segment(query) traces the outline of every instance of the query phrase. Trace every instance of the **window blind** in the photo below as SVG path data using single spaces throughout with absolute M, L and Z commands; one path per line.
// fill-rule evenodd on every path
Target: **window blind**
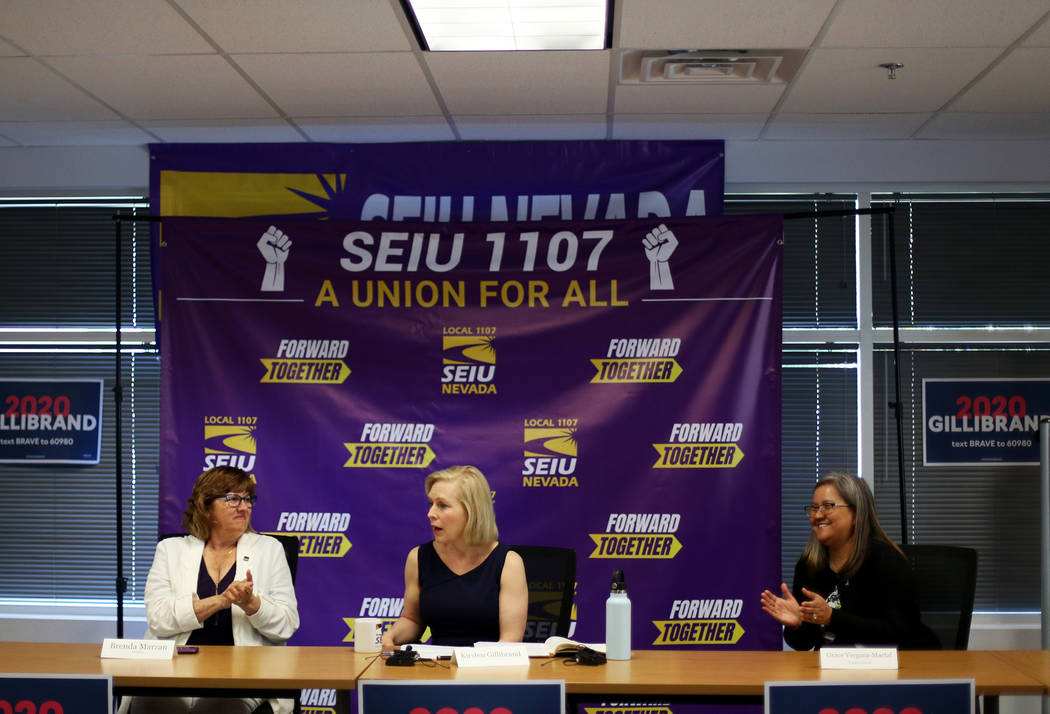
M 901 194 L 894 219 L 895 223 L 899 316 L 901 326 L 964 327 L 1050 325 L 1050 286 L 1045 267 L 1050 261 L 1050 241 L 1045 240 L 1050 219 L 1050 195 L 1036 194 Z M 873 315 L 876 326 L 892 325 L 887 215 L 872 216 Z M 872 207 L 894 206 L 895 196 L 881 194 L 872 196 Z
M 784 224 L 783 273 L 783 325 L 789 328 L 856 327 L 856 260 L 855 221 L 854 216 L 830 216 L 826 217 L 786 220 Z M 782 196 L 735 194 L 725 197 L 725 211 L 727 215 L 851 210 L 856 207 L 856 196 L 843 194 L 825 194 Z
M 801 508 L 810 502 L 813 486 L 818 477 L 831 470 L 857 470 L 857 399 L 856 344 L 801 346 L 784 344 L 782 364 L 781 547 L 782 579 L 790 585 L 796 563 L 811 530 Z M 785 328 L 856 327 L 855 218 L 830 216 L 817 218 L 784 220 L 783 293 L 783 322 Z M 778 195 L 726 195 L 726 214 L 788 213 L 851 210 L 856 207 L 856 196 L 846 194 Z
M 98 465 L 4 464 L 0 471 L 0 573 L 0 598 L 16 599 L 113 601 L 116 594 L 116 502 L 115 375 L 115 352 L 112 337 L 115 308 L 115 212 L 143 211 L 141 204 L 84 202 L 42 205 L 24 201 L 0 201 L 0 226 L 4 243 L 4 259 L 0 264 L 0 327 L 33 332 L 16 340 L 0 332 L 0 376 L 7 378 L 103 378 L 102 446 Z M 121 361 L 122 407 L 122 460 L 124 575 L 129 580 L 128 599 L 140 599 L 155 547 L 159 450 L 159 357 L 154 351 L 126 343 Z M 124 222 L 121 235 L 122 269 L 122 325 L 153 329 L 153 316 L 147 228 Z M 58 345 L 44 329 L 81 331 L 78 339 L 65 339 Z

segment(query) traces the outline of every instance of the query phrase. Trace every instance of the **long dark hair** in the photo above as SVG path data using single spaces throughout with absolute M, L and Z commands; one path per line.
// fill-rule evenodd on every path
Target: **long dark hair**
M 814 490 L 826 485 L 833 486 L 854 512 L 854 523 L 852 535 L 852 551 L 839 573 L 845 580 L 853 576 L 867 557 L 871 540 L 880 540 L 890 545 L 904 558 L 903 553 L 884 531 L 878 519 L 872 492 L 865 481 L 848 473 L 840 472 L 831 472 L 817 482 Z M 808 572 L 812 575 L 828 567 L 829 559 L 828 550 L 817 538 L 815 533 L 812 529 L 802 557 Z

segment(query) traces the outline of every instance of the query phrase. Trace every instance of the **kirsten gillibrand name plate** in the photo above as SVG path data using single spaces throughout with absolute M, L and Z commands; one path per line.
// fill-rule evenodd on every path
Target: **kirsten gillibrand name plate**
M 521 643 L 489 644 L 478 647 L 454 647 L 453 652 L 453 660 L 458 667 L 478 667 L 529 666 L 529 658 L 525 645 Z
M 104 638 L 100 658 L 121 659 L 171 659 L 174 655 L 176 643 L 172 640 L 145 640 Z
M 899 668 L 897 648 L 889 648 L 823 647 L 820 650 L 820 665 L 822 669 L 894 670 Z

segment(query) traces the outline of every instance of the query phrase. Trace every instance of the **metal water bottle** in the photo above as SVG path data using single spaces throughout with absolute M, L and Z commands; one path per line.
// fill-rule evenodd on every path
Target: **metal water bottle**
M 627 594 L 623 571 L 618 569 L 613 574 L 610 595 L 606 603 L 606 656 L 608 660 L 629 660 L 631 656 L 631 604 Z

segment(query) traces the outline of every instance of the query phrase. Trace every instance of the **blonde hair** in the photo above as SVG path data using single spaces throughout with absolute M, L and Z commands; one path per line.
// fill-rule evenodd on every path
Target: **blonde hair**
M 425 482 L 425 491 L 428 495 L 436 482 L 444 482 L 454 484 L 457 489 L 457 496 L 467 513 L 467 520 L 464 532 L 464 539 L 467 545 L 475 546 L 489 543 L 498 540 L 498 533 L 492 501 L 490 487 L 484 475 L 476 466 L 460 465 L 446 468 L 429 474 Z
M 211 523 L 209 508 L 212 502 L 223 497 L 228 493 L 246 492 L 251 497 L 255 492 L 255 481 L 249 474 L 241 469 L 230 466 L 218 466 L 205 471 L 197 478 L 190 496 L 187 501 L 188 505 L 184 515 L 182 524 L 187 532 L 205 541 L 210 537 Z M 247 530 L 251 532 L 251 515 L 249 511 Z
M 851 536 L 852 552 L 844 564 L 839 575 L 846 579 L 853 576 L 865 560 L 872 540 L 880 540 L 890 545 L 904 558 L 903 553 L 882 528 L 876 512 L 873 494 L 865 481 L 848 473 L 842 472 L 830 472 L 815 484 L 814 490 L 826 485 L 833 486 L 854 512 L 854 522 Z M 807 570 L 811 575 L 828 567 L 829 560 L 828 549 L 816 538 L 816 533 L 811 531 L 802 559 L 806 564 Z

